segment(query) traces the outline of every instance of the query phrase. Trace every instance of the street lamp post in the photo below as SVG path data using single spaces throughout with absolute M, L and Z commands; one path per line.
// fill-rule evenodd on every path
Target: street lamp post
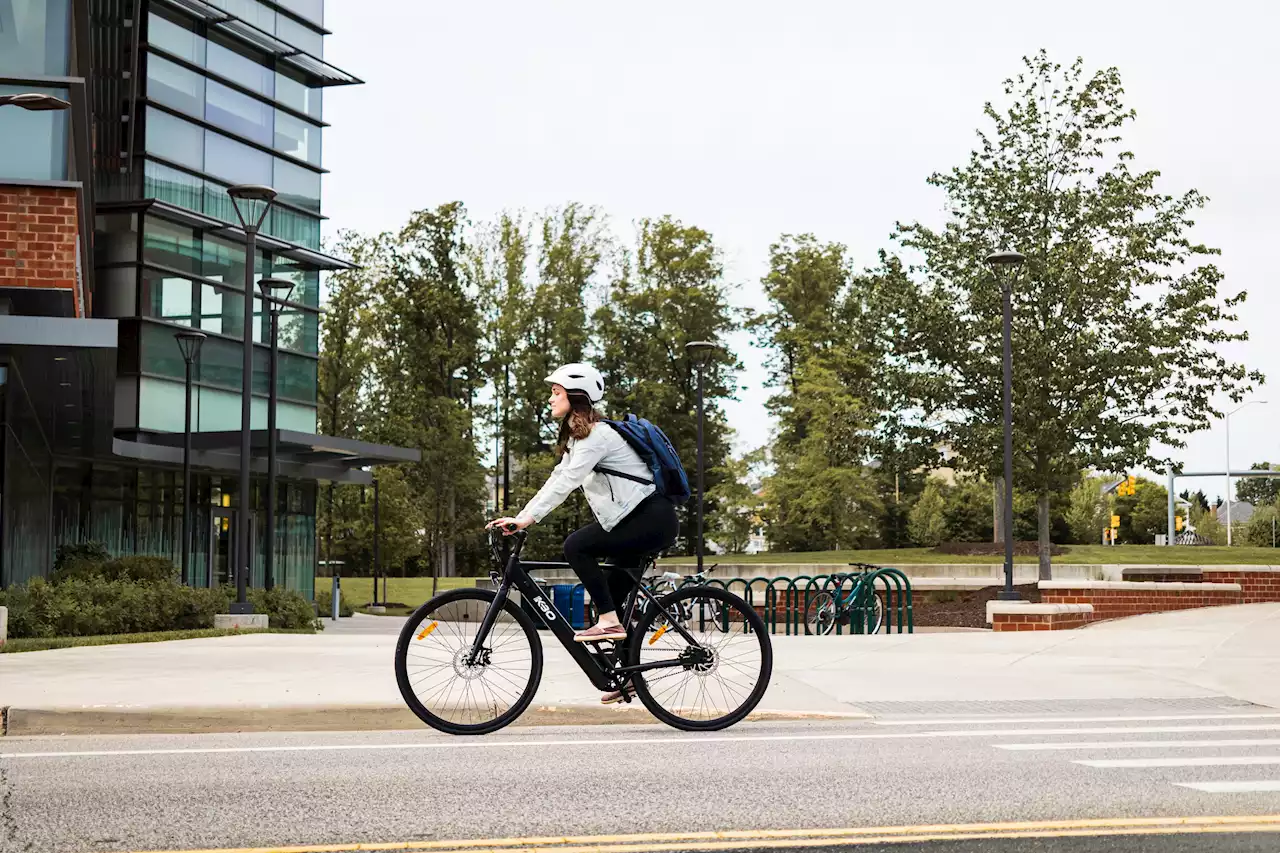
M 1017 601 L 1020 597 L 1013 589 L 1013 565 L 1012 494 L 1013 486 L 1012 463 L 1012 373 L 1011 334 L 1012 320 L 1011 293 L 1020 268 L 1026 258 L 1015 250 L 991 253 L 985 261 L 994 269 L 1001 287 L 1003 307 L 1003 431 L 1004 505 L 1003 509 L 1005 589 L 998 596 L 999 600 Z
M 268 422 L 267 497 L 265 515 L 266 526 L 264 543 L 264 588 L 270 590 L 274 585 L 275 515 L 277 503 L 276 464 L 277 432 L 279 319 L 283 304 L 288 301 L 295 287 L 295 281 L 277 278 L 264 278 L 258 282 L 264 301 L 270 312 L 270 332 Z
M 245 269 L 243 293 L 244 298 L 242 394 L 239 505 L 236 529 L 236 601 L 231 604 L 230 612 L 234 614 L 253 613 L 252 605 L 247 602 L 247 584 L 251 559 L 251 547 L 248 525 L 252 514 L 250 473 L 251 439 L 252 379 L 254 345 L 252 304 L 254 292 L 253 283 L 256 265 L 256 236 L 276 196 L 274 188 L 258 185 L 237 185 L 227 190 L 245 234 Z
M 1267 400 L 1254 400 L 1239 406 L 1224 416 L 1226 439 L 1226 465 L 1225 469 L 1226 475 L 1226 493 L 1224 497 L 1226 508 L 1227 545 L 1232 546 L 1232 534 L 1231 509 L 1232 499 L 1231 495 L 1230 452 L 1230 417 L 1247 406 L 1255 404 L 1266 405 Z
M 190 554 L 192 549 L 190 515 L 191 517 L 191 476 L 192 424 L 192 391 L 193 365 L 198 359 L 201 347 L 207 336 L 202 332 L 192 330 L 177 333 L 175 337 L 185 363 L 185 405 L 183 463 L 183 503 L 181 533 L 182 556 L 181 561 L 182 580 L 185 585 L 192 582 L 189 573 Z
M 721 349 L 720 345 L 705 341 L 694 341 L 686 344 L 686 350 L 694 360 L 697 377 L 697 439 L 696 480 L 698 496 L 696 506 L 696 531 L 697 539 L 696 550 L 697 570 L 700 574 L 703 570 L 704 550 L 704 510 L 705 498 L 704 429 L 704 368 L 712 352 Z
M 29 111 L 52 111 L 69 109 L 71 105 L 68 101 L 50 95 L 38 93 L 21 93 L 12 95 L 0 95 L 0 106 L 16 106 Z

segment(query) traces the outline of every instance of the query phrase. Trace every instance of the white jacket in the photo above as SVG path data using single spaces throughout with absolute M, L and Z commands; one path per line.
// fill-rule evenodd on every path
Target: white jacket
M 644 483 L 593 471 L 598 466 L 652 481 L 652 473 L 636 451 L 607 423 L 597 422 L 586 439 L 579 440 L 569 439 L 567 451 L 544 485 L 523 509 L 521 515 L 539 522 L 562 503 L 576 487 L 581 486 L 591 509 L 601 527 L 609 532 L 647 497 L 657 490 L 652 482 Z

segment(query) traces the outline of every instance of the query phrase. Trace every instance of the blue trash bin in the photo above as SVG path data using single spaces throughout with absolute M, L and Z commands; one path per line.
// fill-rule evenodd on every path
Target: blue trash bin
M 552 599 L 557 610 L 563 615 L 575 630 L 585 628 L 585 588 L 580 584 L 557 584 L 552 587 Z

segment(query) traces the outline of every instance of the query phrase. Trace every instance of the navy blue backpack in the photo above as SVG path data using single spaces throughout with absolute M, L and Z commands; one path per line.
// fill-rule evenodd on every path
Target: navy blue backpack
M 652 480 L 597 466 L 594 471 L 646 484 L 651 482 L 656 485 L 657 491 L 677 504 L 684 504 L 692 496 L 689 482 L 674 446 L 660 428 L 648 421 L 629 413 L 622 421 L 605 420 L 637 453 L 653 473 Z

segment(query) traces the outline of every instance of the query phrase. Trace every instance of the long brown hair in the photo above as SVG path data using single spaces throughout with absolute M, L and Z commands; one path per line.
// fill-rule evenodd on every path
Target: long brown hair
M 569 439 L 583 440 L 590 434 L 594 425 L 602 419 L 586 394 L 578 391 L 566 391 L 571 408 L 570 412 L 561 420 L 557 445 L 557 455 L 562 456 L 567 449 Z

